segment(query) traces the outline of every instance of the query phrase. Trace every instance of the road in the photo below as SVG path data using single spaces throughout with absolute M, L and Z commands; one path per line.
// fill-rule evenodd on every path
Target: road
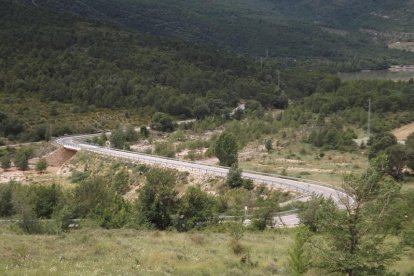
M 70 150 L 91 152 L 96 154 L 108 156 L 151 165 L 156 165 L 164 167 L 219 176 L 226 176 L 228 172 L 228 168 L 224 167 L 208 165 L 168 158 L 132 152 L 106 148 L 82 142 L 84 139 L 93 137 L 100 134 L 84 135 L 60 137 L 55 140 L 56 143 Z M 321 195 L 326 198 L 331 198 L 336 202 L 339 207 L 344 207 L 343 203 L 347 200 L 352 200 L 342 191 L 334 187 L 322 183 L 267 174 L 257 172 L 243 171 L 243 177 L 252 179 L 256 183 L 260 183 L 295 192 L 306 194 L 316 194 Z M 298 215 L 291 215 L 281 217 L 281 223 L 287 226 L 293 226 L 299 223 Z

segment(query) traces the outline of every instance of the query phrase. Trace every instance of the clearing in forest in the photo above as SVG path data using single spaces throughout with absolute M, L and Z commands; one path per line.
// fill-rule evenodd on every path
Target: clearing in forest
M 405 125 L 399 128 L 392 131 L 392 132 L 396 137 L 398 141 L 405 141 L 408 136 L 409 135 L 414 132 L 414 123 L 409 123 L 411 124 Z

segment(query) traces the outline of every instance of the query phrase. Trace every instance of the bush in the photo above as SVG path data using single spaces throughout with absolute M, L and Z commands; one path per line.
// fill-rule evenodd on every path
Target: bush
M 206 193 L 195 187 L 190 187 L 186 192 L 186 194 L 181 198 L 178 209 L 177 216 L 176 228 L 180 231 L 187 231 L 193 228 L 203 226 L 214 221 L 215 210 L 215 202 L 214 198 L 210 196 Z
M 173 120 L 171 116 L 165 113 L 160 112 L 156 112 L 152 117 L 151 124 L 151 128 L 153 128 L 155 130 L 167 132 L 171 132 L 174 131 L 175 127 Z
M 157 143 L 155 146 L 155 148 L 154 153 L 157 155 L 171 158 L 175 157 L 175 150 L 174 146 L 170 143 Z
M 28 148 L 22 148 L 18 150 L 17 154 L 16 152 L 15 160 L 14 164 L 15 162 L 16 167 L 23 171 L 27 170 L 29 167 L 28 161 L 32 154 L 32 150 Z
M 1 166 L 2 169 L 6 171 L 8 169 L 11 167 L 11 162 L 10 158 L 8 154 L 6 154 L 2 156 L 0 160 Z
M 238 146 L 236 138 L 231 134 L 229 133 L 222 133 L 217 140 L 214 147 L 216 157 L 219 159 L 220 163 L 221 166 L 225 166 L 229 167 L 236 163 L 237 163 L 238 151 Z
M 38 173 L 43 173 L 47 168 L 48 165 L 46 159 L 43 158 L 39 159 L 39 160 L 36 165 L 36 171 L 40 172 Z
M 12 216 L 15 212 L 13 208 L 13 203 L 12 201 L 14 188 L 15 190 L 16 183 L 12 182 L 10 182 L 7 184 L 0 185 L 0 217 L 8 217 Z
M 13 209 L 14 209 L 19 220 L 18 223 L 19 228 L 25 233 L 32 234 L 37 234 L 42 232 L 42 227 L 38 220 L 36 215 L 35 204 L 35 195 L 31 192 L 29 188 L 20 186 L 20 187 L 14 190 L 12 199 L 13 205 Z
M 237 165 L 233 165 L 229 170 L 226 181 L 227 186 L 231 188 L 238 188 L 242 186 L 243 184 L 242 174 L 242 170 L 237 167 Z
M 173 221 L 171 216 L 175 213 L 177 205 L 177 193 L 174 189 L 176 178 L 171 172 L 158 169 L 153 169 L 147 173 L 147 181 L 140 191 L 139 199 L 136 201 L 137 219 L 138 225 L 145 226 L 154 227 L 161 230 L 164 230 L 171 226 Z

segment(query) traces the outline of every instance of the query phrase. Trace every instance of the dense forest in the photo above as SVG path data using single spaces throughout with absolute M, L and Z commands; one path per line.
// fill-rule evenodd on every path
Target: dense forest
M 284 109 L 291 105 L 301 107 L 292 111 L 294 122 L 303 122 L 311 113 L 329 116 L 336 113 L 348 123 L 364 128 L 366 121 L 367 102 L 370 97 L 373 103 L 373 131 L 383 131 L 412 120 L 413 82 L 361 81 L 342 82 L 339 78 L 326 71 L 314 71 L 301 66 L 286 67 L 269 59 L 257 62 L 250 58 L 179 41 L 142 34 L 79 17 L 26 6 L 3 0 L 0 4 L 0 22 L 3 27 L 0 32 L 0 92 L 15 96 L 27 98 L 35 97 L 47 103 L 53 102 L 48 117 L 54 117 L 58 112 L 56 103 L 68 103 L 76 106 L 75 113 L 96 108 L 127 109 L 138 110 L 149 117 L 156 112 L 163 112 L 178 118 L 201 118 L 226 115 L 241 101 L 254 101 L 264 108 Z M 55 133 L 48 133 L 47 117 L 34 133 L 23 135 L 27 126 L 17 118 L 22 111 L 1 111 L 0 116 L 0 133 L 11 140 L 37 140 L 74 131 L 64 125 L 54 129 Z M 404 113 L 396 119 L 391 118 L 394 113 Z M 10 103 L 12 97 L 6 96 L 4 104 Z
M 376 29 L 384 19 L 379 15 L 374 16 L 367 12 L 370 16 L 381 20 L 371 20 L 372 24 L 365 26 L 359 23 L 369 19 L 362 17 L 361 12 L 371 11 L 375 14 L 372 1 L 353 1 L 352 5 L 335 4 L 331 6 L 331 1 L 295 1 L 269 1 L 265 0 L 247 1 L 195 1 L 181 0 L 167 1 L 129 0 L 115 1 L 111 0 L 73 1 L 37 0 L 35 5 L 67 12 L 126 27 L 140 32 L 204 44 L 233 52 L 244 53 L 255 56 L 265 56 L 266 52 L 274 59 L 301 62 L 309 59 L 333 62 L 335 70 L 350 71 L 365 69 L 382 69 L 394 63 L 413 63 L 414 58 L 413 54 L 387 49 L 385 41 L 369 32 L 361 32 L 359 28 Z M 406 4 L 388 2 L 380 7 L 384 9 L 390 6 L 395 10 L 405 14 Z M 382 24 L 399 30 L 399 15 L 398 12 L 393 18 Z M 33 6 L 32 1 L 19 1 Z M 331 30 L 327 27 L 339 28 L 339 30 Z M 352 28 L 345 25 L 354 24 Z M 408 13 L 404 18 L 410 18 Z M 342 32 L 341 27 L 347 30 Z M 335 26 L 332 22 L 339 23 Z

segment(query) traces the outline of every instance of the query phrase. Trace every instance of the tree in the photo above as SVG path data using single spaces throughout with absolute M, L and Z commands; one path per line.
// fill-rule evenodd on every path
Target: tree
M 213 197 L 202 191 L 197 187 L 189 187 L 186 192 L 184 196 L 181 198 L 177 214 L 177 221 L 176 226 L 178 230 L 183 231 L 187 231 L 196 227 L 204 225 L 214 220 L 214 215 L 215 201 Z
M 118 129 L 112 131 L 110 140 L 112 147 L 119 149 L 124 149 L 126 141 L 126 137 L 122 129 L 118 128 Z
M 147 179 L 146 184 L 141 188 L 139 197 L 136 203 L 136 206 L 138 214 L 138 223 L 141 225 L 145 225 L 159 229 L 164 230 L 171 226 L 172 226 L 172 215 L 175 214 L 177 203 L 177 198 L 176 200 L 177 193 L 174 189 L 176 178 L 171 172 L 158 169 L 153 169 L 146 175 Z
M 395 136 L 391 133 L 387 132 L 385 133 L 381 133 L 377 134 L 370 138 L 369 142 L 368 140 L 368 145 L 370 145 L 369 154 L 369 159 L 371 159 L 377 156 L 380 152 L 384 151 L 389 147 L 397 144 L 397 140 Z
M 268 139 L 270 140 L 266 140 L 265 145 L 265 147 L 268 152 L 272 151 L 273 147 L 272 142 L 272 140 Z
M 12 197 L 13 199 L 13 193 L 17 185 L 17 184 L 13 182 L 9 182 L 9 183 L 1 185 L 0 186 L 0 217 L 7 217 L 11 216 L 16 212 L 13 208 Z
M 242 172 L 242 170 L 238 168 L 237 164 L 233 164 L 229 170 L 226 181 L 227 186 L 228 186 L 231 188 L 237 188 L 242 187 L 243 183 Z
M 310 261 L 310 257 L 308 253 L 305 249 L 306 247 L 306 242 L 308 241 L 310 234 L 308 229 L 301 227 L 303 228 L 299 228 L 295 236 L 293 247 L 289 250 L 288 255 L 288 259 L 290 271 L 292 275 L 302 275 L 307 272 L 311 264 Z
M 156 112 L 152 117 L 151 124 L 151 128 L 152 128 L 159 131 L 170 132 L 174 131 L 175 128 L 172 117 L 169 115 L 165 113 L 160 112 Z
M 48 164 L 46 160 L 47 159 L 42 158 L 40 159 L 39 160 L 36 165 L 36 171 L 40 172 L 38 173 L 43 173 L 47 168 Z
M 132 125 L 129 125 L 126 130 L 125 133 L 125 137 L 126 141 L 131 142 L 136 142 L 138 139 L 138 134 L 135 129 Z
M 32 192 L 36 195 L 35 204 L 35 208 L 37 218 L 45 218 L 50 219 L 54 211 L 60 203 L 62 196 L 62 191 L 58 185 L 52 184 L 53 185 L 35 187 Z
M 402 176 L 402 171 L 408 160 L 406 148 L 402 145 L 398 144 L 399 145 L 394 145 L 389 147 L 385 150 L 388 160 L 387 173 L 396 179 L 402 179 L 403 175 Z
M 149 132 L 146 126 L 141 126 L 140 131 L 140 135 L 145 138 L 148 138 L 149 136 Z
M 9 155 L 7 154 L 6 154 L 2 156 L 0 160 L 1 166 L 2 169 L 6 171 L 8 169 L 11 167 L 11 160 Z
M 397 241 L 388 238 L 394 229 L 400 229 L 404 218 L 403 213 L 398 204 L 399 200 L 400 186 L 392 179 L 385 176 L 383 172 L 387 165 L 385 156 L 381 155 L 373 160 L 368 170 L 363 175 L 352 175 L 345 177 L 343 189 L 349 196 L 341 200 L 344 208 L 340 210 L 337 206 L 325 208 L 324 205 L 332 203 L 325 201 L 319 203 L 320 207 L 329 210 L 319 217 L 316 222 L 318 234 L 311 237 L 308 243 L 312 252 L 312 266 L 322 269 L 330 273 L 343 273 L 349 275 L 378 275 L 384 273 L 387 265 L 398 259 L 400 248 Z
M 27 170 L 29 167 L 28 161 L 30 156 L 30 152 L 24 149 L 19 149 L 17 153 L 16 154 L 14 164 L 15 162 L 16 167 L 23 171 Z
M 406 139 L 405 144 L 408 148 L 414 150 L 414 133 L 411 133 Z
M 231 134 L 229 133 L 223 132 L 219 137 L 215 144 L 215 154 L 218 159 L 219 159 L 220 163 L 221 166 L 225 166 L 230 167 L 234 164 L 237 163 L 238 153 L 238 146 L 236 138 Z

